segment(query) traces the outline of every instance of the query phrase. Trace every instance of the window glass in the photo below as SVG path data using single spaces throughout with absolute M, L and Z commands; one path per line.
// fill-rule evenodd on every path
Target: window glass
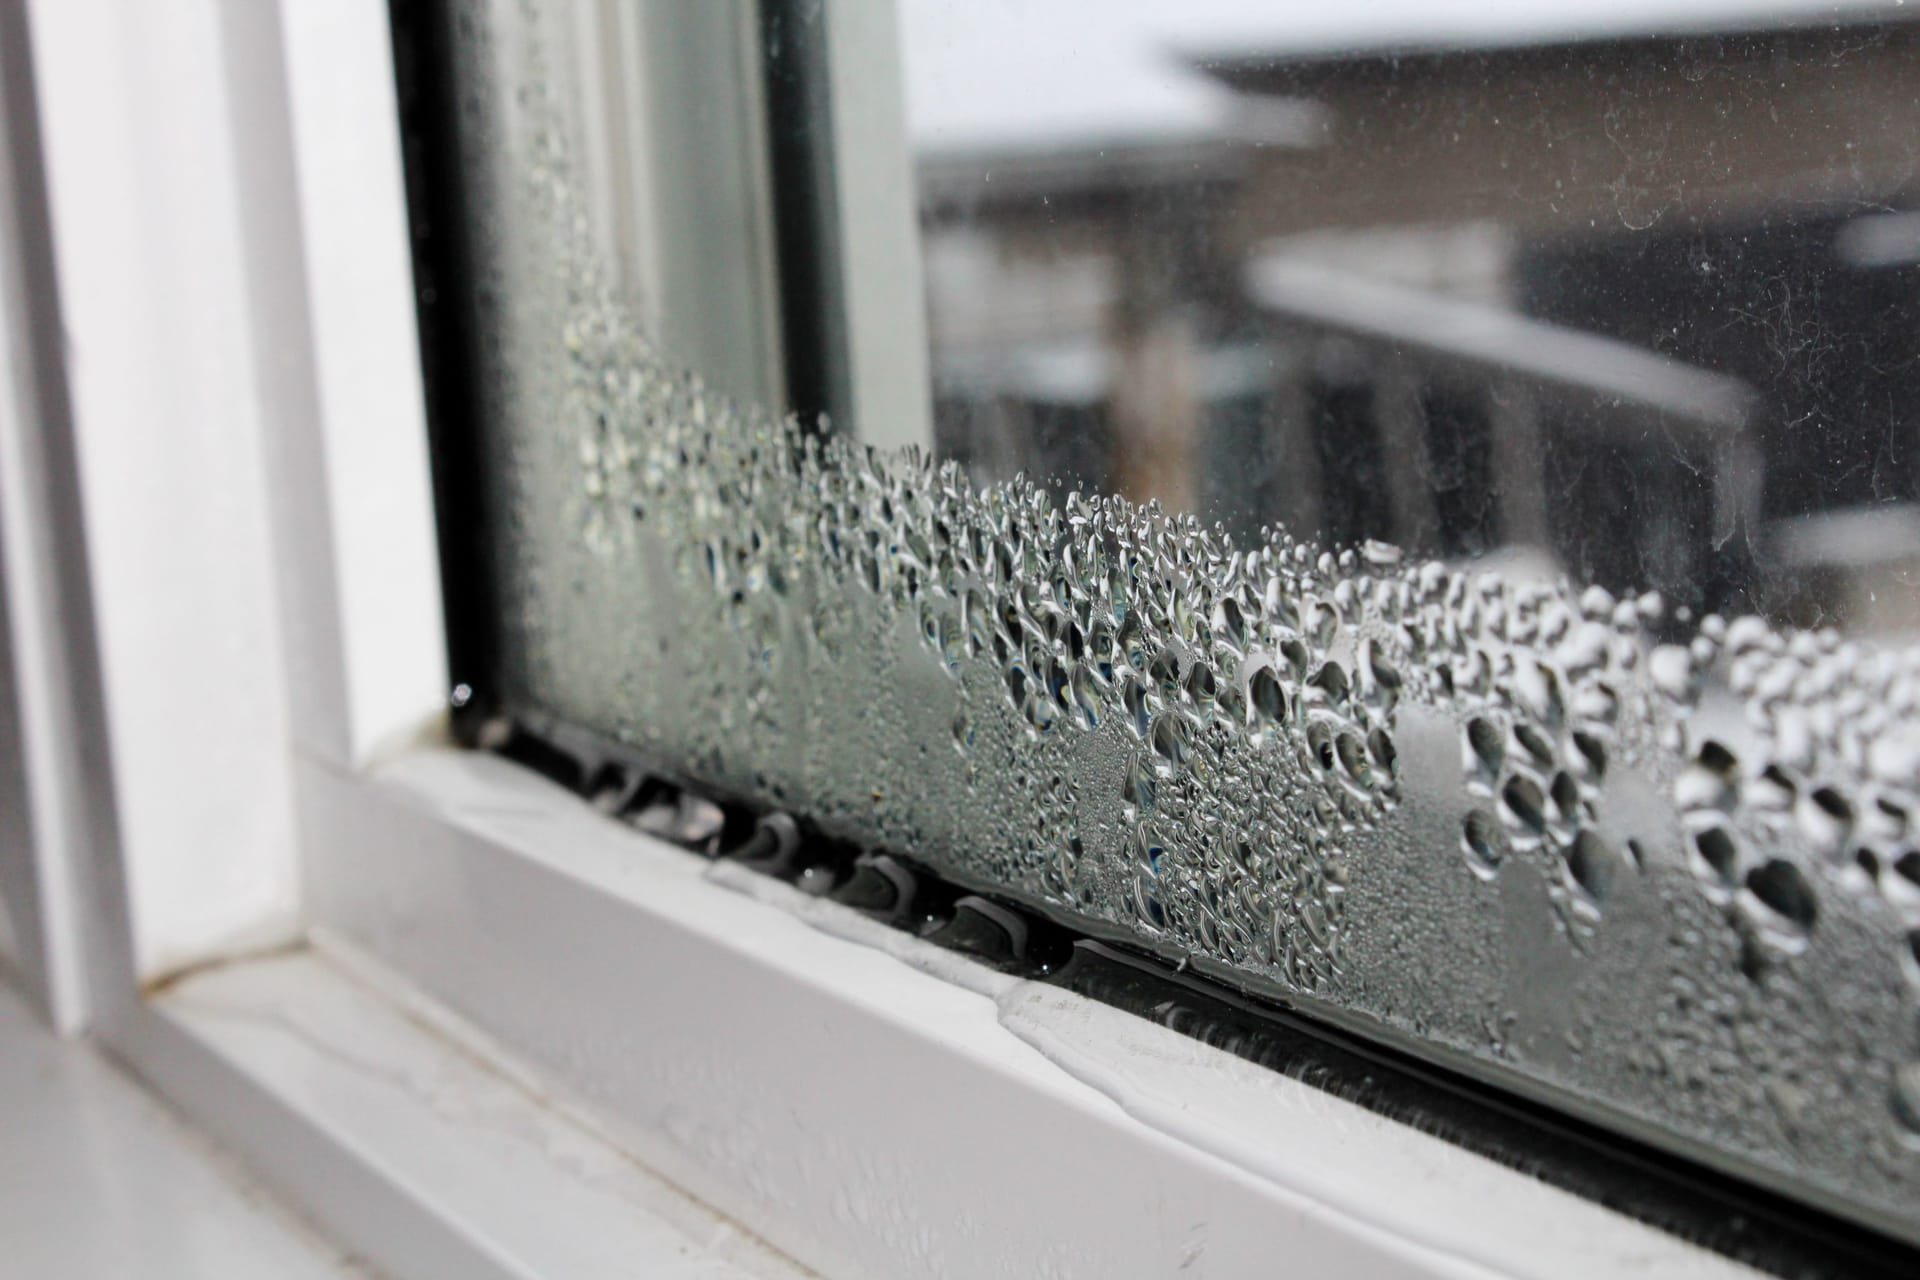
M 1017 4 L 910 0 L 902 7 L 912 132 L 917 151 L 941 452 L 964 460 L 974 478 L 1099 488 L 1195 514 L 1250 539 L 1269 522 L 1338 547 L 1373 538 L 1454 560 L 1494 555 L 1501 572 L 1662 594 L 1670 608 L 1754 611 L 1803 625 L 1894 632 L 1912 624 L 1914 312 L 1916 101 L 1912 36 L 1883 20 L 1896 6 L 1729 2 L 1318 6 L 1257 0 Z
M 797 249 L 773 161 L 787 132 L 832 136 L 833 59 L 815 117 L 766 112 L 757 73 L 833 37 L 834 5 L 794 7 L 785 26 L 742 6 L 687 52 L 684 5 L 452 2 L 455 137 L 465 200 L 483 532 L 489 664 L 466 675 L 499 713 L 585 726 L 691 778 L 1372 1036 L 1920 1239 L 1920 675 L 1913 375 L 1920 350 L 1920 33 L 1897 7 L 1773 3 L 1523 4 L 902 0 L 896 15 L 923 273 L 889 282 L 924 297 L 932 439 L 889 452 L 783 413 L 798 348 L 774 318 Z M 723 116 L 731 151 L 658 159 Z M 816 248 L 851 277 L 863 255 L 824 219 Z M 681 83 L 644 75 L 667 48 Z

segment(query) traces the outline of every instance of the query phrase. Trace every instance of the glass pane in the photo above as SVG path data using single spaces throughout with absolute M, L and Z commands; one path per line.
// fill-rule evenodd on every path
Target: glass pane
M 1093 486 L 1221 523 L 1244 540 L 1271 522 L 1336 547 L 1374 538 L 1454 561 L 1494 555 L 1502 573 L 1662 593 L 1670 609 L 1752 611 L 1804 626 L 1899 632 L 1914 622 L 1913 279 L 1920 248 L 1911 38 L 1877 5 L 1720 2 L 1320 6 L 1259 0 L 1024 4 L 909 0 L 902 8 L 912 134 L 917 153 L 941 449 L 983 482 L 1025 474 L 1053 488 Z
M 470 200 L 494 663 L 472 676 L 500 711 L 592 728 L 669 770 L 1262 995 L 1920 1241 L 1920 666 L 1913 390 L 1920 255 L 1920 31 L 1893 8 L 1765 3 L 1527 5 L 905 1 L 897 8 L 924 277 L 932 366 L 933 448 L 885 453 L 777 414 L 779 394 L 721 367 L 738 350 L 681 343 L 633 285 L 615 230 L 632 151 L 606 145 L 610 95 L 585 88 L 626 63 L 582 30 L 582 13 L 641 13 L 665 32 L 694 5 L 569 6 L 457 2 L 459 135 Z M 733 308 L 762 285 L 751 252 L 704 257 L 684 298 Z M 777 71 L 806 26 L 739 26 Z M 835 137 L 832 93 L 773 128 Z M 848 294 L 876 286 L 831 227 Z M 660 188 L 698 209 L 708 177 Z

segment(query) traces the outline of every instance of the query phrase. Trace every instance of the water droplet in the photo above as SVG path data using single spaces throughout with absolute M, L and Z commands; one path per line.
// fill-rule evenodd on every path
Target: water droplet
M 1580 796 L 1578 787 L 1569 774 L 1563 771 L 1552 775 L 1549 787 L 1549 794 L 1560 817 L 1569 823 L 1579 818 Z
M 1369 750 L 1375 761 L 1392 776 L 1397 771 L 1397 750 L 1391 736 L 1383 729 L 1375 728 L 1368 734 L 1368 744 Z
M 1495 876 L 1507 852 L 1506 838 L 1496 819 L 1483 810 L 1476 809 L 1468 812 L 1463 822 L 1463 849 L 1469 866 L 1479 878 L 1489 880 Z
M 1369 565 L 1378 568 L 1392 567 L 1401 564 L 1402 552 L 1399 547 L 1368 538 L 1361 546 L 1362 556 Z
M 1325 652 L 1332 644 L 1338 628 L 1338 616 L 1333 608 L 1325 602 L 1316 602 L 1309 611 L 1307 623 L 1307 637 L 1316 649 Z
M 1514 823 L 1532 833 L 1543 832 L 1547 825 L 1544 798 L 1537 783 L 1523 775 L 1516 774 L 1508 779 L 1500 792 L 1504 811 Z
M 1583 829 L 1575 837 L 1567 853 L 1567 866 L 1573 881 L 1594 905 L 1603 904 L 1609 896 L 1619 858 L 1596 833 Z
M 1484 717 L 1474 717 L 1469 719 L 1465 727 L 1465 736 L 1468 753 L 1468 769 L 1476 768 L 1489 781 L 1499 775 L 1504 762 L 1505 751 L 1503 736 L 1498 727 Z
M 1287 717 L 1287 701 L 1280 683 L 1271 667 L 1261 666 L 1254 671 L 1249 681 L 1249 703 L 1259 722 L 1264 725 L 1273 725 L 1283 722 Z
M 1178 712 L 1171 709 L 1154 718 L 1150 740 L 1154 751 L 1170 764 L 1177 765 L 1184 763 L 1188 750 L 1190 731 L 1183 716 Z
M 1158 791 L 1158 780 L 1150 766 L 1140 757 L 1136 755 L 1130 759 L 1122 787 L 1122 800 L 1140 813 L 1150 813 L 1156 806 Z
M 1100 699 L 1097 687 L 1097 678 L 1089 664 L 1079 664 L 1074 670 L 1071 683 L 1073 703 L 1085 727 L 1089 729 L 1097 728 L 1101 719 Z
M 1327 703 L 1335 707 L 1342 707 L 1346 704 L 1351 688 L 1345 668 L 1339 662 L 1329 661 L 1324 663 L 1308 682 L 1309 687 L 1320 692 Z
M 1514 679 L 1516 697 L 1521 707 L 1539 724 L 1549 729 L 1557 727 L 1564 720 L 1564 709 L 1559 679 L 1551 669 L 1539 662 L 1523 662 L 1516 668 Z
M 1839 856 L 1844 850 L 1853 822 L 1852 805 L 1833 787 L 1820 787 L 1809 793 L 1796 810 L 1799 826 L 1809 843 L 1818 852 L 1830 858 Z
M 1596 735 L 1581 731 L 1571 733 L 1571 743 L 1575 749 L 1571 762 L 1591 780 L 1597 783 L 1605 778 L 1607 763 L 1607 753 L 1604 743 Z
M 1344 771 L 1363 787 L 1372 787 L 1373 781 L 1369 755 L 1360 736 L 1350 732 L 1344 732 L 1337 735 L 1335 741 L 1335 752 Z
M 1910 1061 L 1897 1068 L 1894 1074 L 1891 1096 L 1891 1109 L 1896 1120 L 1907 1131 L 1910 1140 L 1920 1138 L 1920 1061 Z
M 1663 645 L 1655 648 L 1648 657 L 1647 670 L 1655 688 L 1673 703 L 1680 706 L 1691 706 L 1698 694 L 1695 661 L 1685 646 Z
M 1306 738 L 1309 750 L 1314 760 L 1322 769 L 1332 770 L 1337 762 L 1333 747 L 1333 729 L 1324 721 L 1316 720 L 1308 725 Z
M 1150 729 L 1152 709 L 1145 687 L 1130 674 L 1122 680 L 1121 700 L 1126 712 L 1127 722 L 1138 736 L 1144 738 Z
M 1185 686 L 1188 697 L 1194 702 L 1204 706 L 1214 701 L 1217 687 L 1213 671 L 1207 663 L 1200 661 L 1195 661 L 1190 668 Z
M 1524 722 L 1518 722 L 1513 727 L 1513 737 L 1533 759 L 1542 766 L 1551 767 L 1557 762 L 1557 753 L 1551 741 L 1532 725 Z
M 1775 858 L 1750 871 L 1746 878 L 1746 888 L 1783 926 L 1804 933 L 1813 927 L 1817 913 L 1816 893 L 1799 868 L 1784 860 Z
M 1741 859 L 1738 844 L 1732 833 L 1723 825 L 1707 826 L 1694 834 L 1693 844 L 1701 862 L 1701 870 L 1720 886 L 1730 887 L 1738 883 Z

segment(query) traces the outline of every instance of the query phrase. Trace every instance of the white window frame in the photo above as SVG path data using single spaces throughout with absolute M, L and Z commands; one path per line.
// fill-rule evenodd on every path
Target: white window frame
M 394 1275 L 582 1275 L 580 1248 L 619 1228 L 582 1207 L 562 1158 L 516 1166 L 513 1197 L 421 1147 L 461 1138 L 317 1088 L 317 1057 L 266 1050 L 208 1011 L 207 992 L 244 982 L 285 1022 L 387 1006 L 523 1084 L 538 1111 L 560 1111 L 798 1261 L 828 1274 L 1241 1275 L 1288 1265 L 1311 1275 L 1740 1274 L 1743 1269 L 1477 1156 L 1058 989 L 1014 982 L 770 882 L 730 880 L 510 764 L 435 741 L 447 678 L 386 7 L 380 0 L 3 0 L 5 33 L 31 32 L 32 97 L 15 92 L 23 59 L 10 56 L 7 134 L 18 157 L 24 105 L 36 108 L 52 242 L 5 222 L 8 361 L 0 426 L 5 588 L 22 682 L 38 701 L 18 726 L 32 813 L 33 909 L 49 937 L 35 992 L 60 1027 L 87 1030 L 351 1248 Z M 31 288 L 36 253 L 57 294 Z

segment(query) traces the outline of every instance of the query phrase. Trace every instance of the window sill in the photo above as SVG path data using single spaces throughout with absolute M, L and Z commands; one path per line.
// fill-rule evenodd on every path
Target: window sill
M 398 988 L 322 949 L 306 948 L 204 970 L 174 983 L 152 1005 L 158 1032 L 176 1047 L 163 1061 L 183 1065 L 196 1057 L 217 1061 L 221 1071 L 160 1082 L 187 1092 L 200 1117 L 348 1247 L 394 1276 L 565 1277 L 663 1276 L 726 1280 L 788 1280 L 806 1273 L 763 1243 L 676 1190 L 540 1095 L 535 1081 L 512 1075 L 435 1031 Z
M 1743 1268 L 1451 1145 L 1166 1030 L 1052 987 L 1011 980 L 767 880 L 726 884 L 726 872 L 605 818 L 540 778 L 494 758 L 436 749 L 401 757 L 368 780 L 305 764 L 313 948 L 213 969 L 173 983 L 134 1017 L 132 1055 L 146 1072 L 358 1252 L 399 1274 L 593 1275 L 581 1258 L 630 1260 L 662 1240 L 724 1238 L 729 1217 L 823 1274 L 1255 1274 L 1281 1253 L 1311 1271 L 1350 1275 L 1746 1274 Z M 787 1263 L 757 1242 L 735 1238 L 713 1265 L 776 1276 Z M 712 1208 L 683 1200 L 647 1169 Z

